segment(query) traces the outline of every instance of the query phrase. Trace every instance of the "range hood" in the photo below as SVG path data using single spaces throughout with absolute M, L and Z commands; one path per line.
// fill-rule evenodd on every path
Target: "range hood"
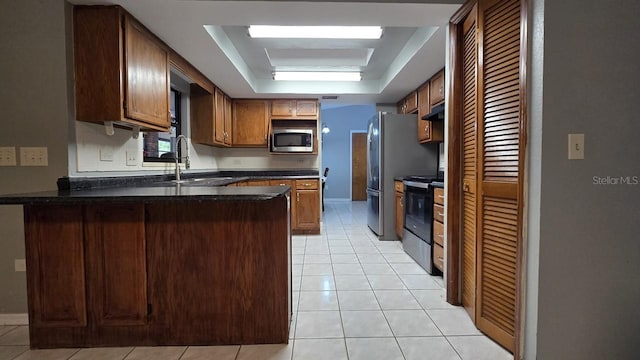
M 444 103 L 434 107 L 430 113 L 423 116 L 421 120 L 438 121 L 443 121 L 444 119 Z

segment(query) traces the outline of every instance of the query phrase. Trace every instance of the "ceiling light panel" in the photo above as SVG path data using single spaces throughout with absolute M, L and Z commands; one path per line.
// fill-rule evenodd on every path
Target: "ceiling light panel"
M 359 49 L 265 49 L 267 55 L 272 67 L 295 66 L 323 66 L 366 67 L 374 51 L 374 48 L 361 48 Z
M 360 72 L 303 72 L 285 71 L 287 72 L 275 71 L 273 79 L 279 81 L 350 81 L 360 81 L 362 77 Z
M 251 25 L 248 29 L 250 38 L 287 38 L 291 39 L 296 38 L 333 39 L 380 39 L 382 35 L 382 27 L 378 26 L 288 26 L 266 25 Z

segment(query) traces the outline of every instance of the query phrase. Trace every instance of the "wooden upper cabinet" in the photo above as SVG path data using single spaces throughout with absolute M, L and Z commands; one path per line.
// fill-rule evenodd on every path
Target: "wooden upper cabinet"
M 442 70 L 435 74 L 430 80 L 430 105 L 432 106 L 437 105 L 441 103 L 445 100 L 445 91 L 444 87 L 445 83 L 445 73 L 443 68 Z
M 233 119 L 232 123 L 233 135 L 233 145 L 240 147 L 267 147 L 269 116 L 269 100 L 264 100 L 242 99 L 233 101 Z
M 406 108 L 406 98 L 404 98 L 399 101 L 398 101 L 396 105 L 397 107 L 397 113 L 400 114 L 405 114 Z
M 429 87 L 430 83 L 428 81 L 420 87 L 419 87 L 417 91 L 418 103 L 418 118 L 421 119 L 425 115 L 427 115 L 430 111 Z
M 271 119 L 285 119 L 289 118 L 304 119 L 317 119 L 318 115 L 318 104 L 317 100 L 291 99 L 280 99 L 271 101 Z
M 224 123 L 225 133 L 224 144 L 228 146 L 232 146 L 232 122 L 233 118 L 232 105 L 232 101 L 229 96 L 225 95 L 224 98 Z
M 418 110 L 418 95 L 417 91 L 412 91 L 405 99 L 405 113 L 408 114 L 416 113 Z
M 119 6 L 75 6 L 74 11 L 74 48 L 76 119 L 80 121 L 99 123 L 111 121 L 128 126 L 138 126 L 145 129 L 161 131 L 168 131 L 170 127 L 169 106 L 170 108 L 169 48 Z
M 214 95 L 215 102 L 214 119 L 214 133 L 215 143 L 222 145 L 224 145 L 226 136 L 225 127 L 224 108 L 225 110 L 224 99 L 224 93 L 220 89 L 216 88 Z

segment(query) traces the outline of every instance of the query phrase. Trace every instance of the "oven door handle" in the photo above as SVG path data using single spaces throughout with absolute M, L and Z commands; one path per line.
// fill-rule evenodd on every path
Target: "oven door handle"
M 412 187 L 425 189 L 429 189 L 429 183 L 418 182 L 406 180 L 404 180 L 403 183 L 405 186 L 406 187 Z

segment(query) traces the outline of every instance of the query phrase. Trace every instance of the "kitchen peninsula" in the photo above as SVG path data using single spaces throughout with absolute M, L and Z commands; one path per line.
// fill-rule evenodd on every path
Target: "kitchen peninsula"
M 169 183 L 73 191 L 60 191 L 0 196 L 0 204 L 20 204 L 24 206 L 30 341 L 32 348 L 161 345 L 199 345 L 284 343 L 288 342 L 291 313 L 291 273 L 290 186 L 239 187 L 178 185 Z

